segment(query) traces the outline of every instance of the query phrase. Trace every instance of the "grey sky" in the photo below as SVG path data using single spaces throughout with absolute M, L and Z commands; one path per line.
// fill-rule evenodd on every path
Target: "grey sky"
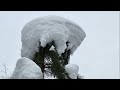
M 55 11 L 31 11 L 33 12 L 25 11 L 20 12 L 16 11 L 8 11 L 10 12 L 4 11 L 0 11 L 0 64 L 5 63 L 9 66 L 9 70 L 12 72 L 15 66 L 16 62 L 20 57 L 21 41 L 21 31 L 24 25 L 31 20 L 37 17 L 45 16 L 50 15 L 55 15 L 62 16 L 71 20 L 77 23 L 83 28 L 86 33 L 86 37 L 82 43 L 72 56 L 71 55 L 70 63 L 74 63 L 79 65 L 79 73 L 85 77 L 83 78 L 119 78 L 119 12 L 113 12 L 103 11 L 105 12 L 99 11 L 100 12 L 94 11 L 63 11 L 59 12 Z

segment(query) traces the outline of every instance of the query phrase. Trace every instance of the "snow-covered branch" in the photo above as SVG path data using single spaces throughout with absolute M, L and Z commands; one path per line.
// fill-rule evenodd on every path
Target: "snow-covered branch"
M 34 19 L 26 24 L 23 28 L 21 34 L 22 47 L 21 52 L 21 58 L 17 61 L 16 66 L 13 73 L 11 77 L 11 79 L 43 79 L 45 73 L 43 72 L 50 72 L 55 78 L 62 79 L 76 79 L 80 78 L 80 75 L 78 73 L 79 68 L 77 65 L 69 64 L 70 54 L 71 56 L 80 45 L 86 36 L 85 32 L 83 30 L 80 26 L 73 22 L 62 17 L 56 16 L 44 16 L 46 17 L 41 17 Z M 47 67 L 46 71 L 45 71 L 45 67 Z M 50 64 L 51 65 L 46 65 L 46 64 Z

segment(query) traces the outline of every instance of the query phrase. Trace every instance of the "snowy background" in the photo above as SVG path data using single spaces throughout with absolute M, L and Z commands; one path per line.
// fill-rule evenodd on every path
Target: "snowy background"
M 79 65 L 79 73 L 85 77 L 83 78 L 94 79 L 112 79 L 119 78 L 119 19 L 119 12 L 110 12 L 106 11 L 102 12 L 102 11 L 97 12 L 93 11 L 94 12 L 88 11 L 72 11 L 64 11 L 59 12 L 55 11 L 38 11 L 29 11 L 31 12 L 25 11 L 18 12 L 16 11 L 11 12 L 13 11 L 8 12 L 4 11 L 0 11 L 0 70 L 2 69 L 1 63 L 5 63 L 7 65 L 8 69 L 8 73 L 12 73 L 15 67 L 15 65 L 20 56 L 21 51 L 20 51 L 22 43 L 21 42 L 21 31 L 24 25 L 31 20 L 37 17 L 51 15 L 55 15 L 64 17 L 73 21 L 80 25 L 84 30 L 86 33 L 86 37 L 82 43 L 72 56 L 71 55 L 70 63 Z M 0 76 L 2 74 L 0 71 Z

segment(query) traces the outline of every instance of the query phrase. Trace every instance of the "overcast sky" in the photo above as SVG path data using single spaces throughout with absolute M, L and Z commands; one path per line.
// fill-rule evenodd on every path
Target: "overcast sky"
M 45 16 L 50 15 L 55 15 L 62 16 L 73 21 L 77 23 L 83 28 L 86 33 L 86 37 L 82 43 L 79 47 L 71 57 L 70 62 L 71 63 L 79 65 L 79 73 L 85 77 L 83 78 L 94 79 L 112 79 L 119 78 L 119 19 L 119 12 L 114 11 L 107 12 L 109 11 L 103 11 L 105 12 L 99 11 L 57 11 L 30 11 L 20 11 L 22 12 L 14 11 L 8 11 L 10 12 L 4 11 L 0 11 L 0 66 L 2 63 L 6 63 L 9 68 L 8 69 L 11 74 L 15 66 L 16 62 L 21 56 L 20 57 L 21 41 L 21 31 L 24 25 L 31 20 L 37 17 Z M 0 69 L 2 69 L 1 65 Z

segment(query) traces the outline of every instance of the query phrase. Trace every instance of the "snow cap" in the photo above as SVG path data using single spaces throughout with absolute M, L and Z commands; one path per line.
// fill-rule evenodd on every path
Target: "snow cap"
M 82 42 L 86 36 L 85 32 L 83 30 L 80 26 L 73 22 L 62 17 L 58 16 L 55 16 L 51 15 L 53 16 L 47 16 L 36 18 L 27 23 L 23 28 L 21 34 L 22 35 L 21 38 L 22 44 L 21 55 L 22 57 L 26 57 L 32 59 L 34 55 L 38 50 L 39 41 L 41 42 L 41 46 L 44 47 L 49 43 L 49 42 L 54 41 L 57 47 L 56 48 L 59 54 L 64 53 L 65 49 L 70 49 L 70 54 L 72 55 L 74 52 Z M 69 42 L 67 47 L 66 42 Z

